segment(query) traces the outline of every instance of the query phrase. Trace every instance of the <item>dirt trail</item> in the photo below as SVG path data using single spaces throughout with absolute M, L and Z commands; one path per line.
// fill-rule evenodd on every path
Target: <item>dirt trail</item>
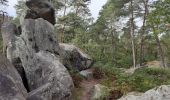
M 95 85 L 99 83 L 99 81 L 94 79 L 90 79 L 92 80 L 83 80 L 81 84 L 81 88 L 83 89 L 83 94 L 82 92 L 81 100 L 90 100 L 90 91 L 93 87 Z

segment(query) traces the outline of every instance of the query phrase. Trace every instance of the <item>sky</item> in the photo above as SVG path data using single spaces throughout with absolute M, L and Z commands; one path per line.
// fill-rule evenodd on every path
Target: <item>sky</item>
M 94 17 L 94 19 L 97 19 L 99 12 L 102 8 L 102 6 L 108 1 L 106 0 L 91 0 L 91 2 L 89 6 L 90 9 L 92 14 L 92 17 Z M 9 1 L 9 5 L 6 9 L 9 15 L 12 16 L 16 16 L 16 12 L 14 6 L 17 2 L 17 0 L 7 0 Z

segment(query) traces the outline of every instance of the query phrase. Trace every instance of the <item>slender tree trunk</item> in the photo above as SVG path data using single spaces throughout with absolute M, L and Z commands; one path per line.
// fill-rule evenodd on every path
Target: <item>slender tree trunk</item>
M 115 45 L 116 47 L 114 40 L 113 31 L 113 27 L 111 25 L 111 31 L 110 35 L 111 33 L 111 38 L 112 50 L 112 60 L 114 63 L 115 59 L 115 47 L 116 49 Z
M 144 61 L 144 36 L 143 36 L 145 33 L 145 29 L 146 25 L 145 27 L 146 22 L 146 18 L 148 14 L 148 0 L 143 0 L 144 6 L 145 6 L 145 10 L 143 18 L 143 22 L 142 29 L 141 38 L 140 51 L 140 66 L 142 66 Z
M 166 68 L 164 67 L 166 67 L 165 62 L 165 58 L 163 50 L 159 39 L 155 28 L 153 25 L 153 30 L 156 41 L 159 53 L 162 65 L 162 67 Z
M 61 42 L 64 42 L 64 37 L 65 33 L 64 35 L 65 31 L 65 24 L 64 22 L 63 27 L 61 33 Z M 65 4 L 63 16 L 67 15 L 66 14 L 67 5 L 66 7 L 67 0 L 65 0 Z
M 131 32 L 130 30 L 131 37 L 132 51 L 133 65 L 134 69 L 136 66 L 136 57 L 135 53 L 136 55 L 135 50 L 135 46 L 134 33 L 134 18 L 133 5 L 133 0 L 131 0 L 131 10 L 130 8 L 131 12 Z

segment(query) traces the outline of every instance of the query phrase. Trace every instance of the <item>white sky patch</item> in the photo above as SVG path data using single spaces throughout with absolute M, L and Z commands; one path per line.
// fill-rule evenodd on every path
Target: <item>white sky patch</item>
M 8 13 L 9 16 L 16 16 L 16 11 L 14 7 L 16 3 L 17 5 L 17 0 L 7 0 L 9 1 L 8 5 L 10 5 L 5 8 L 5 9 Z
M 92 14 L 92 17 L 96 20 L 98 18 L 100 10 L 102 9 L 102 6 L 106 4 L 107 0 L 91 0 L 91 5 L 90 3 L 89 8 Z

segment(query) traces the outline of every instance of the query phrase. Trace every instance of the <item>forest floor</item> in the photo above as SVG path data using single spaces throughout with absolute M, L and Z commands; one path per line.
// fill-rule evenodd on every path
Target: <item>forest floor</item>
M 90 99 L 92 95 L 91 91 L 94 85 L 95 87 L 96 84 L 100 84 L 100 79 L 96 79 L 93 77 L 92 77 L 89 79 L 82 78 L 84 79 L 80 81 L 82 82 L 80 82 L 78 88 L 76 88 L 74 94 L 74 95 L 77 97 L 73 99 L 75 100 L 90 100 Z M 93 69 L 88 69 L 88 71 L 92 71 L 93 73 Z
M 90 100 L 91 94 L 90 92 L 94 85 L 99 84 L 99 80 L 93 79 L 89 80 L 84 80 L 82 81 L 80 86 L 83 90 L 81 97 L 80 95 L 81 99 L 82 100 Z
M 92 93 L 93 88 L 96 84 L 100 84 L 114 89 L 111 92 L 111 96 L 109 100 L 118 100 L 115 98 L 120 98 L 125 93 L 132 92 L 130 91 L 135 91 L 144 92 L 156 86 L 158 86 L 160 85 L 162 81 L 165 83 L 168 82 L 167 80 L 170 76 L 169 70 L 168 72 L 167 69 L 163 69 L 159 67 L 160 65 L 159 61 L 151 61 L 153 62 L 148 62 L 147 65 L 149 67 L 142 67 L 142 70 L 139 66 L 139 68 L 132 68 L 124 70 L 120 69 L 110 69 L 114 71 L 113 72 L 111 71 L 108 72 L 108 71 L 101 70 L 97 68 L 98 70 L 95 68 L 88 69 L 88 71 L 92 71 L 93 72 L 93 76 L 89 79 L 83 78 L 79 75 L 78 74 L 78 78 L 75 79 L 76 84 L 78 84 L 78 88 L 77 85 L 74 92 L 74 100 L 90 100 L 93 94 Z M 148 88 L 148 84 L 145 83 L 147 82 L 151 82 L 149 81 L 154 82 L 156 81 L 159 84 L 151 83 L 154 84 L 149 87 Z M 164 79 L 164 80 L 161 78 L 159 80 L 159 76 L 160 77 L 168 77 Z M 137 69 L 138 73 L 134 73 Z M 131 73 L 132 74 L 128 74 L 127 72 Z M 158 77 L 158 78 L 155 79 L 155 77 Z M 123 89 L 123 93 L 121 92 Z M 145 80 L 143 81 L 140 80 Z M 120 82 L 118 83 L 115 82 Z M 121 84 L 119 85 L 116 84 Z M 133 84 L 133 88 L 132 86 Z

